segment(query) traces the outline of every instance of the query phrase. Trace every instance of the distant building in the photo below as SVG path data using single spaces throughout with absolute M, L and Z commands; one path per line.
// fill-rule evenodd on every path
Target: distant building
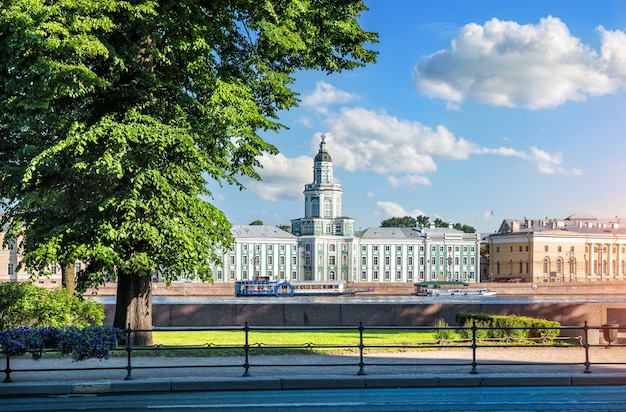
M 622 281 L 626 270 L 626 228 L 621 227 L 619 218 L 601 219 L 585 214 L 574 214 L 564 219 L 508 219 L 503 221 L 497 233 L 490 235 L 488 239 L 489 249 L 489 272 L 486 280 L 495 281 L 560 282 Z
M 342 186 L 334 182 L 332 159 L 326 148 L 325 136 L 322 136 L 319 151 L 314 159 L 313 182 L 304 186 L 304 217 L 291 220 L 291 234 L 271 226 L 233 226 L 234 245 L 231 250 L 219 250 L 221 265 L 214 265 L 214 278 L 216 282 L 228 282 L 266 277 L 277 280 L 310 281 L 341 280 L 359 282 L 393 282 L 454 281 L 479 282 L 480 238 L 478 234 L 467 234 L 452 228 L 389 228 L 377 227 L 355 232 L 355 219 L 342 215 Z

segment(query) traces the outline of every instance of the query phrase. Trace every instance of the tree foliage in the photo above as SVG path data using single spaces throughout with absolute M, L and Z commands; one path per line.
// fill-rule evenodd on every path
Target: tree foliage
M 429 227 L 430 223 L 430 218 L 427 216 L 421 215 L 416 218 L 410 216 L 400 217 L 393 217 L 382 221 L 380 227 L 408 227 L 410 228 L 418 226 L 423 227 Z M 471 226 L 459 223 L 455 223 L 453 226 L 454 229 L 467 233 L 474 233 L 477 231 Z M 445 228 L 449 226 L 449 223 L 437 217 L 433 222 L 434 227 L 438 227 Z
M 277 154 L 276 148 L 259 137 L 261 132 L 283 130 L 277 112 L 298 105 L 298 96 L 291 88 L 296 70 L 319 69 L 329 73 L 353 69 L 375 61 L 376 53 L 364 46 L 377 41 L 377 34 L 363 31 L 356 20 L 366 8 L 361 0 L 210 0 L 139 0 L 135 1 L 99 0 L 4 0 L 0 12 L 0 195 L 9 237 L 19 238 L 25 264 L 41 273 L 52 261 L 67 266 L 80 259 L 87 264 L 78 276 L 78 287 L 96 286 L 110 277 L 118 279 L 116 326 L 151 327 L 150 274 L 159 269 L 169 282 L 188 270 L 208 281 L 216 244 L 228 245 L 232 241 L 229 223 L 224 214 L 210 203 L 211 189 L 225 183 L 241 187 L 240 176 L 258 178 L 259 158 L 263 153 Z
M 379 227 L 403 227 L 412 228 L 416 226 L 416 218 L 409 216 L 403 217 L 393 217 L 382 221 Z

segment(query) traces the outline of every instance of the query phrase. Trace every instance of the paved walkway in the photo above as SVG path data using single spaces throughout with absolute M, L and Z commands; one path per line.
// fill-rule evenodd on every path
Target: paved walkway
M 249 376 L 244 376 L 244 357 L 137 357 L 132 360 L 131 379 L 127 380 L 126 358 L 121 356 L 103 360 L 72 361 L 68 359 L 44 359 L 35 361 L 28 358 L 12 359 L 10 363 L 12 382 L 1 383 L 6 374 L 0 375 L 0 396 L 21 395 L 51 395 L 151 391 L 214 390 L 265 390 L 269 389 L 450 386 L 581 385 L 626 385 L 626 347 L 591 348 L 589 354 L 590 365 L 587 369 L 584 348 L 478 348 L 476 359 L 476 369 L 472 369 L 472 353 L 470 349 L 454 350 L 448 349 L 440 350 L 366 354 L 361 375 L 358 355 L 306 355 L 251 356 L 249 360 Z M 0 366 L 3 372 L 7 365 L 3 360 Z

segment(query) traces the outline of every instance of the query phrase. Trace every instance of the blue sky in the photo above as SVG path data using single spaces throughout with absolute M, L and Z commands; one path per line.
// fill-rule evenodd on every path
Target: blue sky
M 376 226 L 391 216 L 422 215 L 470 225 L 482 232 L 494 232 L 505 218 L 564 218 L 579 211 L 602 217 L 626 216 L 626 1 L 456 1 L 366 0 L 369 11 L 361 17 L 362 28 L 379 33 L 378 63 L 354 71 L 328 75 L 317 72 L 299 72 L 294 87 L 300 94 L 301 106 L 281 114 L 281 121 L 291 129 L 263 136 L 281 151 L 280 155 L 263 157 L 262 182 L 244 180 L 248 190 L 240 191 L 231 187 L 213 188 L 214 204 L 225 212 L 232 224 L 247 224 L 258 219 L 269 225 L 287 224 L 304 214 L 303 186 L 313 180 L 312 167 L 321 132 L 327 134 L 327 148 L 333 160 L 335 178 L 343 186 L 343 215 L 355 218 L 357 229 Z

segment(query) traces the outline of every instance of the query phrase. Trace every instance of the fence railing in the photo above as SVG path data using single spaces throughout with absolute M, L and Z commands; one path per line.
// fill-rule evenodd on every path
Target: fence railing
M 496 362 L 492 361 L 480 361 L 479 356 L 481 350 L 489 348 L 577 348 L 584 352 L 584 362 L 550 363 L 554 365 L 580 365 L 582 373 L 592 373 L 592 365 L 626 365 L 626 362 L 612 361 L 592 361 L 590 352 L 592 348 L 626 347 L 618 342 L 618 333 L 625 325 L 588 326 L 586 322 L 581 326 L 492 328 L 477 325 L 474 321 L 471 326 L 365 326 L 362 322 L 357 326 L 312 326 L 290 327 L 254 326 L 212 327 L 181 327 L 153 328 L 151 332 L 214 332 L 237 331 L 242 334 L 240 344 L 165 345 L 133 346 L 134 335 L 150 331 L 129 328 L 124 331 L 125 340 L 113 349 L 113 355 L 117 357 L 123 352 L 126 365 L 107 366 L 107 361 L 98 367 L 12 369 L 11 362 L 15 358 L 5 354 L 4 382 L 13 382 L 11 374 L 21 372 L 45 372 L 115 370 L 126 371 L 125 380 L 134 379 L 133 371 L 144 369 L 223 368 L 242 368 L 244 377 L 251 376 L 251 370 L 267 367 L 353 367 L 357 375 L 365 375 L 370 366 L 393 368 L 429 366 L 467 366 L 469 374 L 477 374 L 481 365 L 506 365 L 512 367 L 546 364 L 537 360 Z M 348 343 L 308 342 L 296 344 L 265 343 L 251 340 L 251 333 L 268 331 L 295 332 L 309 331 L 314 332 L 335 331 L 354 332 L 354 340 Z M 436 362 L 436 356 L 427 359 L 427 364 L 423 358 L 387 364 L 376 361 L 382 352 L 405 351 L 425 351 L 435 349 L 458 349 L 470 351 L 472 361 L 460 362 Z M 333 354 L 339 352 L 356 355 L 345 357 L 346 361 L 341 363 L 285 363 L 275 364 L 257 363 L 253 361 L 263 355 L 277 353 L 291 353 L 302 351 Z M 147 355 L 160 356 L 166 353 L 171 355 L 192 353 L 194 357 L 211 356 L 224 352 L 231 361 L 216 363 L 199 363 L 187 365 L 138 364 L 137 359 L 145 359 Z M 382 331 L 387 334 L 405 332 L 432 332 L 435 339 L 398 342 L 377 340 L 374 336 Z M 598 331 L 599 336 L 603 335 L 607 344 L 589 344 L 590 331 Z M 533 338 L 517 337 L 520 330 L 533 331 Z M 484 337 L 494 330 L 500 331 L 501 338 Z M 44 350 L 45 354 L 61 353 L 55 350 Z

